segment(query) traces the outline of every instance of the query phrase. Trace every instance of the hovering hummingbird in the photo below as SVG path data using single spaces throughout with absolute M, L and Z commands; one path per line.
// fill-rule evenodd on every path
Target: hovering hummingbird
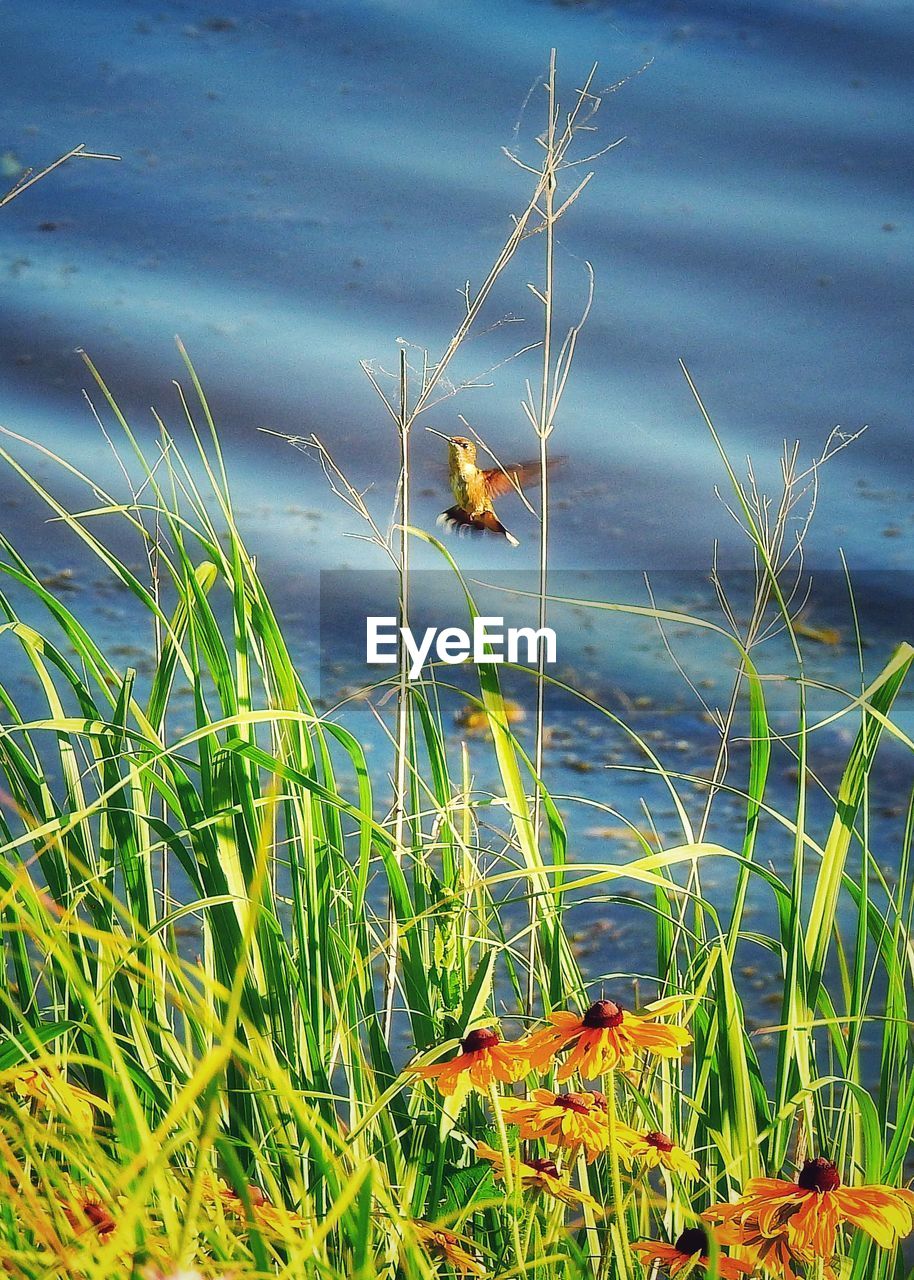
M 468 529 L 492 533 L 503 536 L 513 548 L 520 543 L 504 526 L 495 515 L 493 500 L 513 490 L 516 484 L 523 486 L 538 482 L 540 478 L 540 465 L 538 460 L 487 469 L 477 467 L 477 445 L 463 436 L 447 436 L 430 427 L 426 429 L 449 442 L 448 464 L 450 485 L 457 503 L 441 514 L 437 522 L 451 529 Z

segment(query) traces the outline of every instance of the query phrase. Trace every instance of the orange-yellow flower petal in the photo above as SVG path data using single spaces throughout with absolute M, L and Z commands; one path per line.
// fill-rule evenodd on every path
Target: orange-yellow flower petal
M 533 1191 L 546 1194 L 567 1205 L 574 1207 L 588 1205 L 594 1212 L 599 1211 L 599 1204 L 592 1196 L 573 1187 L 562 1179 L 555 1162 L 550 1159 L 535 1158 L 522 1161 L 513 1161 L 512 1170 L 515 1183 Z M 493 1165 L 494 1177 L 504 1181 L 505 1163 L 502 1153 L 482 1142 L 477 1142 L 476 1152 L 479 1157 L 488 1161 Z
M 288 1209 L 283 1205 L 277 1205 L 270 1201 L 261 1188 L 254 1184 L 249 1184 L 246 1189 L 251 1218 L 259 1228 L 283 1237 L 296 1236 L 313 1224 L 308 1219 Z M 222 1195 L 225 1211 L 239 1218 L 247 1218 L 247 1208 L 240 1194 L 229 1189 Z
M 710 1264 L 707 1233 L 702 1227 L 687 1228 L 673 1244 L 644 1241 L 632 1244 L 631 1249 L 641 1256 L 645 1266 L 655 1261 L 672 1278 L 687 1270 L 690 1276 L 706 1272 Z M 722 1280 L 736 1280 L 751 1273 L 752 1268 L 749 1264 L 735 1259 L 718 1256 L 718 1274 Z
M 630 1153 L 638 1161 L 648 1168 L 663 1168 L 689 1179 L 698 1178 L 699 1167 L 696 1161 L 666 1135 L 659 1131 L 651 1131 L 645 1134 L 635 1133 L 629 1144 Z
M 117 1220 L 114 1215 L 120 1203 L 110 1204 L 91 1186 L 79 1183 L 67 1178 L 67 1199 L 62 1201 L 62 1211 L 77 1235 L 91 1233 L 104 1241 L 116 1230 Z
M 645 1006 L 643 1012 L 654 1018 L 661 1017 L 672 1017 L 682 1012 L 687 1005 L 687 998 L 681 994 L 662 998 L 652 1002 Z
M 548 1070 L 554 1056 L 578 1035 L 583 1029 L 581 1019 L 575 1014 L 565 1011 L 556 1011 L 548 1016 L 549 1025 L 533 1032 L 518 1045 L 525 1053 L 532 1068 L 539 1070 Z
M 720 1244 L 738 1248 L 742 1254 L 746 1255 L 754 1268 L 763 1268 L 765 1272 L 782 1280 L 803 1280 L 794 1269 L 795 1264 L 804 1262 L 790 1250 L 786 1235 L 764 1236 L 753 1225 L 739 1226 L 731 1224 L 718 1228 L 717 1235 Z M 826 1263 L 824 1272 L 825 1280 L 836 1280 L 832 1271 Z M 804 1274 L 807 1268 L 803 1265 Z
M 416 1221 L 412 1224 L 416 1237 L 429 1256 L 436 1260 L 443 1261 L 461 1275 L 486 1276 L 486 1270 L 469 1249 L 467 1240 L 433 1224 Z
M 495 1031 L 485 1028 L 472 1031 L 461 1042 L 462 1053 L 445 1062 L 415 1069 L 415 1074 L 424 1079 L 435 1079 L 439 1090 L 446 1097 L 456 1093 L 462 1081 L 482 1092 L 488 1092 L 494 1082 L 512 1083 L 520 1079 L 528 1071 L 527 1056 L 514 1044 L 503 1042 Z
M 499 1102 L 505 1121 L 518 1125 L 521 1138 L 529 1140 L 542 1139 L 554 1145 L 566 1148 L 583 1147 L 587 1160 L 591 1161 L 606 1148 L 609 1140 L 605 1096 L 598 1092 L 586 1093 L 582 1092 L 557 1094 L 547 1090 L 538 1089 L 533 1091 L 528 1099 L 504 1098 Z
M 849 1222 L 870 1234 L 882 1248 L 891 1248 L 898 1240 L 910 1234 L 914 1226 L 914 1195 L 911 1191 L 876 1185 L 858 1188 L 840 1188 L 832 1194 L 838 1203 L 842 1219 Z
M 226 1217 L 242 1221 L 252 1220 L 259 1229 L 287 1239 L 300 1237 L 302 1232 L 314 1226 L 313 1221 L 279 1204 L 274 1204 L 257 1184 L 248 1184 L 246 1188 L 247 1204 L 238 1191 L 221 1178 L 206 1172 L 201 1181 L 201 1199 L 205 1206 L 219 1206 Z
M 837 1228 L 844 1222 L 849 1222 L 867 1232 L 884 1248 L 891 1247 L 914 1229 L 914 1195 L 909 1191 L 880 1185 L 854 1188 L 843 1187 L 836 1167 L 832 1162 L 820 1157 L 806 1162 L 794 1183 L 785 1180 L 763 1178 L 750 1180 L 740 1198 L 734 1204 L 713 1206 L 704 1216 L 709 1220 L 722 1222 L 765 1237 L 784 1236 L 791 1251 L 796 1257 L 806 1259 L 813 1255 L 827 1260 L 835 1253 Z
M 558 1011 L 548 1016 L 550 1025 L 531 1034 L 519 1047 L 525 1051 L 532 1068 L 546 1070 L 558 1052 L 570 1045 L 571 1052 L 557 1074 L 559 1080 L 565 1080 L 576 1070 L 586 1079 L 595 1079 L 618 1066 L 625 1070 L 631 1068 L 639 1049 L 660 1057 L 679 1057 L 692 1038 L 688 1031 L 679 1026 L 659 1024 L 654 1020 L 664 1013 L 680 1010 L 682 1001 L 677 998 L 661 1002 L 639 1015 L 629 1012 L 611 1000 L 596 1001 L 580 1018 L 566 1011 Z
M 84 1132 L 91 1132 L 94 1122 L 93 1107 L 111 1115 L 111 1107 L 106 1101 L 70 1082 L 58 1065 L 25 1063 L 0 1073 L 0 1088 L 4 1088 L 31 1103 L 37 1111 L 51 1113 Z

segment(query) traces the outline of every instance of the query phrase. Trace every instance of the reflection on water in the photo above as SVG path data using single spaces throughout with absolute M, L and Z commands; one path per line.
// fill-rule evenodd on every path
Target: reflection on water
M 598 501 L 562 511 L 555 525 L 556 554 L 565 565 L 706 565 L 712 535 L 736 538 L 725 515 L 711 504 L 715 459 L 675 362 L 686 358 L 735 457 L 751 451 L 764 475 L 771 472 L 783 437 L 799 437 L 811 457 L 834 425 L 871 432 L 831 466 L 812 549 L 832 565 L 839 542 L 857 565 L 907 565 L 911 549 L 907 336 L 910 326 L 912 119 L 905 100 L 914 11 L 903 3 L 760 3 L 741 13 L 724 3 L 547 4 L 546 0 L 506 0 L 501 4 L 350 0 L 311 6 L 82 0 L 75 40 L 71 4 L 51 0 L 5 13 L 6 73 L 0 144 L 9 165 L 45 162 L 77 141 L 123 154 L 122 165 L 72 165 L 5 211 L 0 226 L 0 265 L 7 280 L 2 324 L 3 422 L 82 456 L 95 445 L 95 428 L 78 394 L 85 377 L 73 348 L 87 347 L 141 426 L 153 402 L 175 423 L 173 334 L 180 331 L 200 367 L 230 447 L 242 497 L 274 508 L 273 548 L 281 569 L 301 558 L 295 522 L 280 518 L 288 505 L 321 503 L 324 488 L 312 468 L 254 430 L 319 431 L 358 480 L 389 481 L 395 462 L 389 425 L 356 364 L 361 357 L 391 358 L 400 335 L 439 350 L 458 315 L 463 280 L 480 277 L 523 194 L 521 175 L 500 155 L 551 43 L 557 45 L 563 82 L 571 87 L 595 58 L 604 85 L 651 66 L 607 99 L 600 116 L 602 142 L 624 136 L 565 225 L 559 271 L 570 320 L 584 296 L 583 256 L 595 264 L 598 296 L 555 438 L 571 463 L 555 490 L 571 496 L 584 474 L 605 484 Z M 451 427 L 460 408 L 504 455 L 530 446 L 518 404 L 530 366 L 522 360 L 499 371 L 495 386 L 441 407 L 439 425 Z M 527 315 L 530 322 L 471 345 L 460 373 L 473 373 L 535 336 L 525 283 L 538 269 L 536 239 L 494 302 L 492 315 Z M 331 535 L 309 547 L 309 560 L 340 564 L 347 550 Z M 416 463 L 437 484 L 438 451 L 427 437 Z M 501 563 L 492 547 L 462 548 L 465 561 Z M 527 146 L 539 125 L 534 99 L 520 123 Z M 437 501 L 421 498 L 417 517 L 431 524 Z M 517 559 L 533 564 L 529 536 Z

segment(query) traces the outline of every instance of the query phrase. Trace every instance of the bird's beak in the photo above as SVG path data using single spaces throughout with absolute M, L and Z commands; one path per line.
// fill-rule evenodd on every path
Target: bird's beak
M 436 435 L 450 443 L 452 438 L 440 432 L 435 429 L 430 427 L 425 427 L 426 431 Z

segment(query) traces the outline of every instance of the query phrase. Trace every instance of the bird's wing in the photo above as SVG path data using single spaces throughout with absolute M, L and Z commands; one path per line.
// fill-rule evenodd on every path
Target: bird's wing
M 540 483 L 540 463 L 537 459 L 484 470 L 483 472 L 489 497 L 494 499 L 514 490 L 519 485 L 522 489 Z M 553 458 L 548 464 L 550 470 L 563 462 L 565 458 Z

